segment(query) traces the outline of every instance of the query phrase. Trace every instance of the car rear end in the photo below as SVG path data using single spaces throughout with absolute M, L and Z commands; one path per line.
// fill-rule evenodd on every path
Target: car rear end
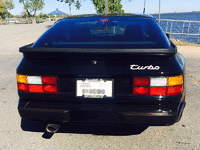
M 157 23 L 152 17 L 142 16 L 99 16 L 63 19 L 58 22 L 44 34 L 33 44 L 19 48 L 24 57 L 17 69 L 17 76 L 19 99 L 18 109 L 21 117 L 27 119 L 36 120 L 65 122 L 100 123 L 150 125 L 169 125 L 175 123 L 180 119 L 185 103 L 184 67 L 185 63 L 183 56 L 177 52 L 176 46 L 170 42 L 162 31 Z

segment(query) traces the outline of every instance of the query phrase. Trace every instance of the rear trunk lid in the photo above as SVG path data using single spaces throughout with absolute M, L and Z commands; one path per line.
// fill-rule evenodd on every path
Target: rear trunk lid
M 42 74 L 46 75 L 53 74 L 51 75 L 72 76 L 107 76 L 134 76 L 132 75 L 140 76 L 144 76 L 153 75 L 157 76 L 162 74 L 167 75 L 170 71 L 170 73 L 177 72 L 177 67 L 171 64 L 176 54 L 176 47 L 169 50 L 165 49 L 145 50 L 147 49 L 121 49 L 83 49 L 57 48 L 33 48 L 29 45 L 24 47 L 20 48 L 20 52 L 23 52 L 24 58 L 18 70 L 20 73 L 20 69 L 28 70 L 29 74 Z M 29 65 L 33 66 L 30 69 Z
M 58 88 L 60 94 L 66 94 L 71 97 L 74 97 L 76 93 L 77 80 L 96 79 L 101 79 L 111 81 L 111 79 L 113 83 L 114 95 L 117 96 L 123 95 L 130 96 L 132 93 L 132 87 L 133 77 L 154 77 L 171 76 L 181 74 L 182 70 L 178 61 L 176 57 L 176 48 L 169 50 L 157 49 L 159 50 L 144 50 L 146 49 L 134 50 L 130 49 L 128 50 L 114 49 L 106 50 L 92 49 L 83 49 L 55 48 L 31 48 L 32 44 L 27 46 L 20 48 L 20 52 L 22 52 L 24 56 L 17 70 L 17 74 L 21 74 L 35 76 L 56 76 L 58 80 Z

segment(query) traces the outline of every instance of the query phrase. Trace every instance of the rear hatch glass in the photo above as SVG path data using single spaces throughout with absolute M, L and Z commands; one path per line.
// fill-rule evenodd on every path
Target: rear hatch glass
M 168 39 L 155 19 L 151 18 L 143 17 L 87 17 L 85 18 L 63 19 L 59 21 L 45 33 L 39 38 L 33 46 L 35 48 L 39 47 L 52 48 L 86 48 L 105 49 L 103 48 L 110 49 L 170 49 L 170 43 Z

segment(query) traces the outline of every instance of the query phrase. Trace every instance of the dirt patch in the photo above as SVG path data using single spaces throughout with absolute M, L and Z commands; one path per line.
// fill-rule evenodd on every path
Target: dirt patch
M 190 43 L 188 42 L 184 42 L 180 40 L 174 39 L 169 39 L 177 46 L 193 46 L 200 47 L 200 44 Z

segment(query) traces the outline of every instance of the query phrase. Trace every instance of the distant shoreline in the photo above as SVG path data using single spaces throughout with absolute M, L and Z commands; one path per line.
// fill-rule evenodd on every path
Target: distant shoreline
M 200 11 L 196 11 L 188 12 L 175 12 L 177 11 L 173 12 L 161 13 L 162 14 L 181 14 L 194 13 L 200 13 Z M 150 14 L 153 15 L 158 15 L 160 13 L 153 13 L 155 14 Z

